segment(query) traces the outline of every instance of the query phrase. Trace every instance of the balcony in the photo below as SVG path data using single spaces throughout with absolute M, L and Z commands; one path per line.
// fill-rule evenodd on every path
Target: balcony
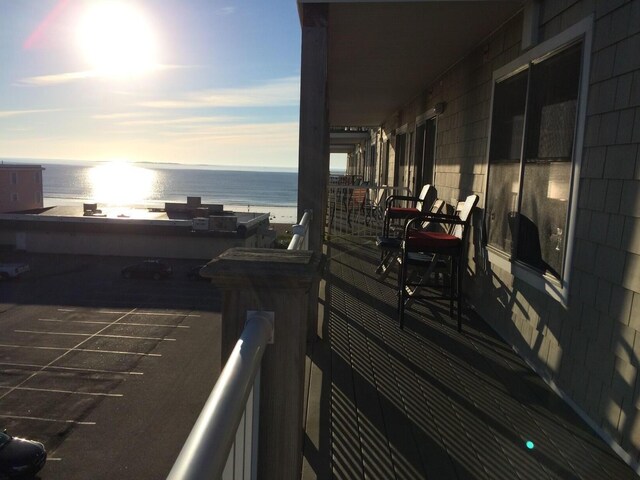
M 390 479 L 424 478 L 447 479 L 470 478 L 507 479 L 576 478 L 637 478 L 635 473 L 478 317 L 467 309 L 463 333 L 459 334 L 445 304 L 415 304 L 409 309 L 404 331 L 398 328 L 393 274 L 382 283 L 375 277 L 375 267 L 380 255 L 371 240 L 338 237 L 325 244 L 328 263 L 324 284 L 321 288 L 319 339 L 308 346 L 306 362 L 306 384 L 302 478 L 381 478 Z
M 278 349 L 268 361 L 266 381 L 280 386 L 260 386 L 260 395 L 269 405 L 267 412 L 254 404 L 248 406 L 260 412 L 258 451 L 242 446 L 232 449 L 223 478 L 300 478 L 307 480 L 320 478 L 449 479 L 530 479 L 553 478 L 566 479 L 637 478 L 636 472 L 623 461 L 624 452 L 615 452 L 470 308 L 465 311 L 463 332 L 459 334 L 445 301 L 415 302 L 407 312 L 403 331 L 397 325 L 395 271 L 382 281 L 374 274 L 380 256 L 370 236 L 336 235 L 322 244 L 328 262 L 319 290 L 317 336 L 307 334 L 306 357 L 300 354 L 305 336 L 297 314 L 287 318 L 275 311 L 275 342 L 265 350 Z M 249 295 L 261 296 L 274 285 L 257 281 L 253 271 L 266 269 L 247 263 L 252 283 L 263 285 Z M 296 359 L 304 358 L 304 394 L 298 397 L 296 383 L 303 375 Z M 287 423 L 288 433 L 275 440 L 269 430 Z M 301 451 L 296 446 L 301 416 L 303 431 Z M 211 449 L 202 448 L 200 459 L 209 462 Z M 229 278 L 217 280 L 225 284 L 231 276 L 225 264 L 219 271 Z M 226 453 L 222 447 L 215 449 L 223 466 Z M 184 457 L 185 470 L 199 461 Z M 195 476 L 170 476 L 177 479 L 202 478 L 195 468 Z M 231 429 L 223 426 L 228 419 L 221 415 L 224 437 Z M 253 443 L 237 436 L 235 445 Z M 278 342 L 293 353 L 286 357 Z M 195 425 L 194 431 L 203 432 L 207 427 Z M 281 290 L 279 295 L 301 298 Z M 263 250 L 249 255 L 271 255 Z M 230 398 L 228 405 L 244 403 Z M 238 314 L 227 315 L 235 323 Z M 223 313 L 223 345 L 225 338 Z

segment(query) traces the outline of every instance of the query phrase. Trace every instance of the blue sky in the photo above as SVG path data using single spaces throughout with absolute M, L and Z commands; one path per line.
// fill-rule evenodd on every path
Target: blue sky
M 295 0 L 245 0 L 241 1 L 191 0 L 128 0 L 126 9 L 115 18 L 100 12 L 100 24 L 90 24 L 86 12 L 100 3 L 115 3 L 101 0 L 0 0 L 0 158 L 149 161 L 241 166 L 297 167 L 300 57 L 300 28 Z M 120 65 L 113 72 L 105 66 L 105 51 L 124 41 L 128 45 L 115 56 L 115 63 L 130 55 L 129 62 L 146 67 L 142 70 Z M 146 35 L 130 37 L 129 24 Z M 95 46 L 100 39 L 103 43 L 98 53 Z

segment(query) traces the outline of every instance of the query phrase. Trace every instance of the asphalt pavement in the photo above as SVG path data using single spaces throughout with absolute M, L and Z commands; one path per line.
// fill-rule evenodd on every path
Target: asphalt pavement
M 220 295 L 210 283 L 187 279 L 186 272 L 199 261 L 165 259 L 174 269 L 173 277 L 165 280 L 122 279 L 119 269 L 140 259 L 119 257 L 75 256 L 18 253 L 5 260 L 28 262 L 32 270 L 20 279 L 0 282 L 0 422 L 11 434 L 38 440 L 45 444 L 49 458 L 38 479 L 165 479 L 219 374 Z

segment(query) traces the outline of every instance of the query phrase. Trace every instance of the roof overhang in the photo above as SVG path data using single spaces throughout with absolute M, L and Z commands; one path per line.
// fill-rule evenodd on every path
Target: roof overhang
M 330 133 L 330 153 L 350 153 L 354 151 L 355 146 L 362 143 L 371 137 L 367 131 L 350 131 L 347 129 L 341 129 L 341 131 L 333 130 Z
M 525 0 L 486 0 L 346 1 L 342 0 L 326 1 L 298 0 L 299 4 L 308 3 L 328 3 L 328 89 L 329 121 L 331 126 L 377 126 L 414 99 L 445 72 L 468 54 L 493 32 L 523 8 Z

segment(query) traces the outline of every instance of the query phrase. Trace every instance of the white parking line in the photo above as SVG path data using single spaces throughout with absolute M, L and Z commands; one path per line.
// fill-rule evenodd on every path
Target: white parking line
M 63 312 L 74 312 L 77 310 L 73 309 L 65 309 L 59 308 L 56 310 Z
M 116 351 L 93 349 L 70 348 L 60 347 L 40 346 L 22 345 L 18 345 L 0 344 L 0 347 L 11 348 L 39 349 L 44 350 L 63 350 L 69 353 L 73 351 L 81 352 L 98 353 L 120 354 L 123 355 L 132 355 L 145 356 L 160 357 L 163 355 L 159 354 L 136 352 Z M 0 399 L 3 398 L 1 395 Z
M 80 320 L 69 320 L 59 319 L 43 318 L 39 318 L 38 321 L 50 322 L 69 323 L 90 324 L 107 325 L 111 325 L 111 322 L 100 321 Z M 137 326 L 152 327 L 175 328 L 179 328 L 188 329 L 192 327 L 183 325 L 157 324 L 137 323 L 125 322 L 119 322 L 118 325 Z
M 0 362 L 0 365 L 4 366 L 25 367 L 36 368 L 42 370 L 63 370 L 83 372 L 99 373 L 119 375 L 143 375 L 143 372 L 127 371 L 119 371 L 99 369 L 84 368 L 78 367 L 51 366 L 45 365 L 29 364 L 9 362 Z
M 196 314 L 169 313 L 144 312 L 135 312 L 130 315 L 140 315 L 163 316 L 170 316 L 191 317 L 199 317 L 202 315 Z M 94 313 L 103 314 L 123 314 L 128 313 L 123 311 L 105 311 L 101 310 Z
M 14 388 L 14 390 L 34 391 L 41 392 L 58 393 L 79 395 L 94 396 L 117 397 L 123 397 L 123 394 L 104 393 L 96 392 L 88 392 L 74 391 L 55 389 L 50 389 L 27 387 L 18 387 L 0 386 L 0 389 L 5 389 Z
M 71 352 L 81 350 L 77 348 L 89 341 L 93 337 L 89 337 L 80 342 L 74 348 L 68 349 L 51 347 L 45 348 L 53 350 L 56 349 L 64 350 L 66 351 L 48 363 L 47 367 L 52 365 L 63 358 Z M 25 384 L 39 373 L 45 369 L 41 368 L 38 372 L 34 372 L 25 379 L 18 385 L 10 389 L 5 393 L 0 396 L 0 401 L 15 390 L 15 388 L 20 387 Z M 117 323 L 127 315 L 136 311 L 136 307 L 130 311 L 113 321 L 113 324 Z M 111 326 L 111 323 L 95 333 L 99 334 Z M 143 354 L 140 356 L 161 356 L 158 354 Z M 39 349 L 43 347 L 35 347 Z
M 134 336 L 117 335 L 103 334 L 93 334 L 70 332 L 58 332 L 42 331 L 28 330 L 14 329 L 14 332 L 19 333 L 29 333 L 38 334 L 55 335 L 78 336 L 88 336 L 105 338 L 128 339 L 141 340 L 164 341 L 175 341 L 175 338 L 150 337 Z
M 63 423 L 79 425 L 96 425 L 96 422 L 90 422 L 70 420 L 63 420 L 47 418 L 27 416 L 12 415 L 0 414 L 0 418 L 18 419 L 23 420 L 31 420 L 47 422 L 56 423 Z

